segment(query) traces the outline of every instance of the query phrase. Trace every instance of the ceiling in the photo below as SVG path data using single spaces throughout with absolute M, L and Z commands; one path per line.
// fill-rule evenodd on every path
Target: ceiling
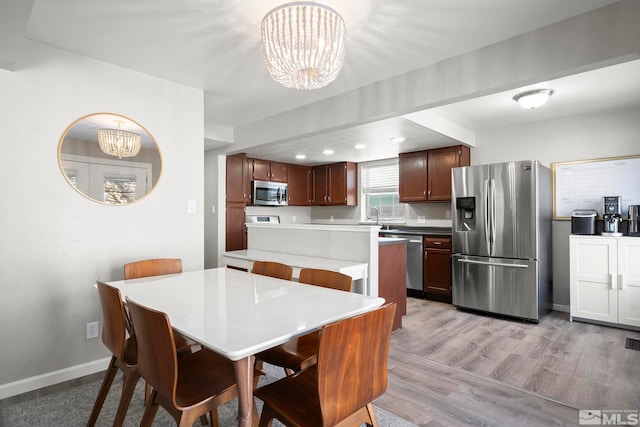
M 8 28 L 18 36 L 203 90 L 205 107 L 205 128 L 233 129 L 442 61 L 617 2 L 613 0 L 394 0 L 323 0 L 342 14 L 348 24 L 344 67 L 334 83 L 314 91 L 300 91 L 285 88 L 272 81 L 263 65 L 259 26 L 264 13 L 284 1 L 272 0 L 24 0 L 20 7 L 3 5 L 0 21 L 5 37 Z M 472 133 L 575 115 L 640 105 L 640 60 L 539 84 L 553 88 L 555 92 L 550 102 L 538 110 L 521 110 L 511 99 L 515 91 L 490 95 L 429 110 L 427 114 L 458 126 Z M 397 117 L 311 137 L 247 148 L 247 154 L 257 157 L 310 164 L 342 160 L 363 161 L 396 156 L 397 152 L 455 144 L 459 142 L 425 125 L 419 117 Z M 206 139 L 205 149 L 218 147 L 233 141 Z M 321 153 L 323 148 L 333 148 L 340 157 L 329 158 Z M 400 147 L 388 139 L 399 134 L 407 139 Z M 293 156 L 301 151 L 308 156 L 305 161 L 297 161 Z M 353 149 L 354 141 L 363 141 L 367 148 Z

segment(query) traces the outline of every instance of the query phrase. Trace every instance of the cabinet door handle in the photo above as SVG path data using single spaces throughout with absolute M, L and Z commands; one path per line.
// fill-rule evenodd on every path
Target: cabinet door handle
M 441 245 L 442 243 L 443 242 L 439 242 L 437 241 L 432 243 L 435 245 Z
M 614 278 L 615 278 L 614 274 L 609 274 L 610 288 L 611 289 L 616 289 L 616 284 Z
M 624 287 L 623 282 L 623 274 L 619 274 L 618 277 L 619 284 L 619 288 L 621 291 Z

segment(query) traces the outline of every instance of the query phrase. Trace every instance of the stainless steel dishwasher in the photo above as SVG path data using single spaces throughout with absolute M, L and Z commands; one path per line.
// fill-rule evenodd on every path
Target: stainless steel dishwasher
M 382 232 L 380 233 L 386 237 L 392 237 L 408 239 L 407 248 L 407 260 L 406 283 L 407 290 L 415 296 L 423 296 L 423 264 L 424 260 L 423 247 L 423 235 L 418 235 L 396 234 L 394 233 Z

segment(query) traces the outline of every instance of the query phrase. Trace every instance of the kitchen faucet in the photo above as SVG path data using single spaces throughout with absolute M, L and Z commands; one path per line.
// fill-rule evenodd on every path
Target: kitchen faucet
M 376 225 L 381 225 L 380 221 L 379 220 L 379 209 L 376 207 L 371 207 L 370 212 L 375 211 L 376 215 Z M 369 219 L 371 216 L 370 214 Z

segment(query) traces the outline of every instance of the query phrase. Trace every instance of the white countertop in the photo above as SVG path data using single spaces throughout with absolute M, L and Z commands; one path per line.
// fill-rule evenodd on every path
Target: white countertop
M 249 261 L 273 261 L 283 263 L 299 269 L 304 268 L 311 268 L 324 269 L 336 271 L 340 271 L 344 269 L 367 269 L 367 264 L 360 261 L 355 261 L 316 257 L 305 256 L 299 255 L 257 250 L 247 249 L 245 250 L 230 251 L 223 254 L 223 259 L 226 257 Z
M 114 281 L 107 284 L 120 289 L 123 298 L 128 297 L 138 303 L 167 313 L 174 329 L 232 360 L 238 360 L 287 341 L 291 338 L 318 329 L 328 323 L 365 312 L 381 305 L 385 299 L 372 297 L 258 275 L 225 268 L 219 268 L 130 280 Z

